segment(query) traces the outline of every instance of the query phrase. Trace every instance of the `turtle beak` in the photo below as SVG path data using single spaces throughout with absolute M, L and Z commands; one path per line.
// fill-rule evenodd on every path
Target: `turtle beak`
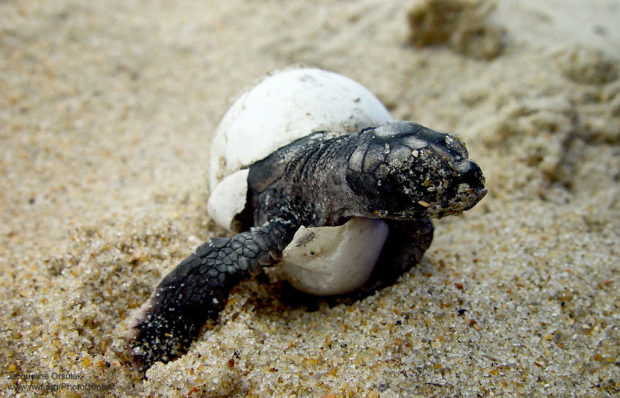
M 483 186 L 481 188 L 475 189 L 474 190 L 473 189 L 472 196 L 476 198 L 476 199 L 471 202 L 468 206 L 464 208 L 464 212 L 472 208 L 481 200 L 485 197 L 488 192 L 487 188 Z
M 455 178 L 452 189 L 444 198 L 437 216 L 440 217 L 459 214 L 472 208 L 486 195 L 488 191 L 484 184 L 485 180 L 481 170 L 475 162 L 467 160 L 458 166 L 465 172 L 459 173 Z
M 466 184 L 467 188 L 467 198 L 468 196 L 467 204 L 464 208 L 464 210 L 469 210 L 474 206 L 486 195 L 488 191 L 484 184 L 485 183 L 485 179 L 480 168 L 475 162 L 468 160 L 468 166 L 465 172 L 461 174 L 460 181 L 461 184 Z

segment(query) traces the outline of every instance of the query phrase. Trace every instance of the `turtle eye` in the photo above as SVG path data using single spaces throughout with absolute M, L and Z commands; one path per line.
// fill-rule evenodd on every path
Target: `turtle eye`
M 447 135 L 445 138 L 445 142 L 446 146 L 451 152 L 455 152 L 464 158 L 468 158 L 468 152 L 465 144 L 460 137 L 451 135 Z
M 455 157 L 453 153 L 452 153 L 446 148 L 442 146 L 434 144 L 431 144 L 431 147 L 436 154 L 443 160 L 447 162 L 451 162 L 451 161 L 455 160 Z
M 468 158 L 467 150 L 457 137 L 446 135 L 442 143 L 432 143 L 431 147 L 436 154 L 443 160 L 455 171 L 460 174 L 465 173 L 470 169 L 471 163 Z
M 470 160 L 466 159 L 460 159 L 462 160 L 452 161 L 454 162 L 449 162 L 450 167 L 455 171 L 461 174 L 467 173 L 470 170 L 472 163 Z

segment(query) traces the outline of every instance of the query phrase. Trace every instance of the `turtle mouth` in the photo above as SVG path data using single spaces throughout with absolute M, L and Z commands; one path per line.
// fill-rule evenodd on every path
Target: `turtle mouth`
M 487 187 L 481 186 L 483 187 L 477 189 L 472 195 L 475 199 L 465 207 L 463 211 L 466 211 L 472 208 L 487 195 L 488 191 Z
M 472 187 L 465 183 L 460 183 L 458 189 L 457 194 L 449 200 L 444 206 L 444 207 L 437 212 L 437 217 L 441 218 L 450 215 L 457 215 L 469 210 L 479 203 L 484 198 L 488 192 L 488 189 L 483 185 L 476 186 Z

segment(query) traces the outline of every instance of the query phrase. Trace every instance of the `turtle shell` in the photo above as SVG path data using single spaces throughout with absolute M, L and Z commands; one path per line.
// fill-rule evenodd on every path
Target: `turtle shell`
M 342 75 L 314 68 L 286 69 L 268 76 L 236 100 L 220 122 L 212 142 L 209 175 L 211 194 L 208 205 L 209 214 L 219 225 L 233 232 L 242 232 L 236 217 L 244 209 L 246 201 L 248 166 L 267 157 L 276 150 L 300 138 L 317 131 L 327 131 L 344 134 L 393 121 L 392 117 L 380 101 L 364 86 Z M 279 272 L 296 287 L 309 293 L 323 295 L 338 294 L 352 290 L 364 283 L 373 268 L 387 234 L 387 227 L 379 220 L 356 219 L 340 227 L 323 227 L 300 230 L 284 253 Z M 319 252 L 315 246 L 325 246 L 329 242 L 330 246 Z M 300 236 L 314 236 L 314 241 Z M 373 242 L 374 248 L 368 245 Z

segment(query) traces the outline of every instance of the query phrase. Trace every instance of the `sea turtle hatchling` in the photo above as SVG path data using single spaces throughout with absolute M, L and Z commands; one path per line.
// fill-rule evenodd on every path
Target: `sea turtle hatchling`
M 130 329 L 130 353 L 144 370 L 157 361 L 167 362 L 184 353 L 208 319 L 217 319 L 233 286 L 268 267 L 274 267 L 297 288 L 316 295 L 344 294 L 356 289 L 369 292 L 390 284 L 419 261 L 432 240 L 433 226 L 429 218 L 458 214 L 473 207 L 486 193 L 482 171 L 469 157 L 461 139 L 449 134 L 440 133 L 412 122 L 394 122 L 385 108 L 366 88 L 341 75 L 317 69 L 291 69 L 268 77 L 237 100 L 220 123 L 212 145 L 210 178 L 212 194 L 208 206 L 211 217 L 237 235 L 229 239 L 211 238 L 163 278 L 145 304 L 134 314 Z

